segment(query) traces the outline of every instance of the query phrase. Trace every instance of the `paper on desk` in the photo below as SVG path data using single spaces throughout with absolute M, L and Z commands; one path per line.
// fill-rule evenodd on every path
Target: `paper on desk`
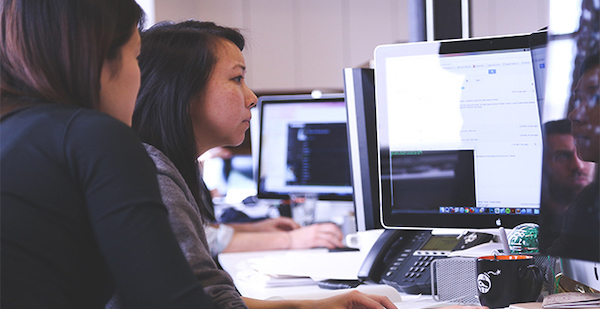
M 299 252 L 291 251 L 281 255 L 272 255 L 248 260 L 248 265 L 260 274 L 272 276 L 288 276 L 309 277 L 315 280 L 330 279 L 344 279 L 353 280 L 357 279 L 358 270 L 367 254 L 359 251 L 329 253 L 324 251 L 318 252 L 311 252 L 301 251 Z
M 403 302 L 404 297 L 394 288 L 390 286 L 381 284 L 373 285 L 364 285 L 364 284 L 355 288 L 347 289 L 339 289 L 335 290 L 321 289 L 314 290 L 310 292 L 293 294 L 282 296 L 280 295 L 267 298 L 270 300 L 291 300 L 322 299 L 342 294 L 348 293 L 349 291 L 356 290 L 368 294 L 384 296 L 388 297 L 389 300 L 395 303 Z
M 316 285 L 316 282 L 312 279 L 308 277 L 304 277 L 279 275 L 275 276 L 261 274 L 253 270 L 242 270 L 237 272 L 236 276 L 238 280 L 239 280 L 251 283 L 254 285 L 265 287 L 278 287 L 297 286 L 312 285 Z
M 545 297 L 542 304 L 543 308 L 600 308 L 600 293 L 587 293 L 570 292 L 566 293 L 551 294 Z

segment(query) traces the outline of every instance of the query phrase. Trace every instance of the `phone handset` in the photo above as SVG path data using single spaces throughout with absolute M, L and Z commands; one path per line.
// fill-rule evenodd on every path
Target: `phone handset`
M 409 230 L 404 230 L 386 229 L 379 237 L 370 250 L 362 264 L 357 275 L 360 280 L 369 282 L 380 283 L 382 274 L 385 266 L 390 258 L 394 258 L 397 254 L 397 249 L 401 249 L 403 242 L 409 241 L 414 232 Z
M 357 275 L 360 280 L 391 285 L 401 292 L 412 294 L 431 294 L 431 268 L 434 260 L 448 258 L 452 251 L 469 249 L 492 240 L 493 235 L 485 233 L 473 232 L 468 232 L 462 235 L 443 234 L 433 235 L 431 230 L 418 230 L 390 229 L 383 232 L 368 253 Z

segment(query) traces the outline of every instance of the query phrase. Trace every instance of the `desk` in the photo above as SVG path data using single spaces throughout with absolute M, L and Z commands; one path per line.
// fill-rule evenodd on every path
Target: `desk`
M 294 295 L 314 292 L 319 288 L 315 285 L 292 286 L 286 287 L 271 287 L 267 288 L 260 284 L 253 284 L 243 278 L 243 272 L 247 270 L 244 269 L 247 265 L 248 260 L 258 258 L 287 254 L 287 250 L 275 250 L 273 251 L 241 252 L 242 253 L 222 253 L 218 255 L 218 260 L 223 269 L 229 273 L 232 277 L 235 285 L 242 296 L 260 299 L 266 299 L 274 297 Z M 313 250 L 321 251 L 326 249 L 309 249 L 307 250 L 293 250 L 299 252 L 309 252 Z
M 304 250 L 283 250 L 254 252 L 232 253 L 222 253 L 218 255 L 218 260 L 224 270 L 228 272 L 232 277 L 237 288 L 242 296 L 258 299 L 317 299 L 331 296 L 337 294 L 346 292 L 349 290 L 327 290 L 319 288 L 315 283 L 309 285 L 291 286 L 266 287 L 260 282 L 254 282 L 248 278 L 244 278 L 244 272 L 248 271 L 248 262 L 253 259 L 258 259 L 268 257 L 281 257 L 289 253 L 308 254 L 314 253 L 319 254 L 325 254 L 329 251 L 325 249 L 308 249 Z M 447 304 L 434 301 L 431 296 L 423 296 L 403 294 L 386 285 L 374 284 L 363 284 L 356 289 L 366 293 L 384 295 L 391 299 L 395 304 L 400 305 L 403 309 L 433 307 L 439 307 Z M 338 253 L 327 253 L 330 254 L 340 254 Z

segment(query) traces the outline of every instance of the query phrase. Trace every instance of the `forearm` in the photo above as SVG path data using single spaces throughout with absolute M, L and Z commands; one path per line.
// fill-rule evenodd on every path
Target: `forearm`
M 237 232 L 257 232 L 280 231 L 288 231 L 300 228 L 300 225 L 294 221 L 290 218 L 284 217 L 280 217 L 276 218 L 265 219 L 257 222 L 247 223 L 232 223 L 226 224 L 231 227 Z
M 257 230 L 256 225 L 252 223 L 228 223 L 226 224 L 233 228 L 236 232 L 256 232 Z
M 261 300 L 244 297 L 242 298 L 249 309 L 275 309 L 279 308 L 294 309 L 313 308 L 312 303 L 313 305 L 314 301 L 304 300 Z
M 318 309 L 322 308 L 327 309 L 366 308 L 364 309 L 398 309 L 386 296 L 371 295 L 365 294 L 354 290 L 352 291 L 335 295 L 327 298 L 316 300 L 289 300 L 273 301 L 242 298 L 250 309 L 261 308 L 267 309 L 276 308 L 292 308 L 301 309 L 305 308 Z M 462 307 L 465 309 L 488 309 L 485 307 Z
M 270 250 L 287 249 L 292 248 L 292 240 L 291 235 L 287 232 L 269 232 L 241 233 L 236 232 L 233 236 L 229 245 L 225 248 L 223 252 L 240 252 L 251 251 Z

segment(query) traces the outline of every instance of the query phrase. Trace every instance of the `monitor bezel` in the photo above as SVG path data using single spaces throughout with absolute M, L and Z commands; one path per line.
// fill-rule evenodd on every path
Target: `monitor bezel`
M 346 98 L 348 129 L 348 141 L 349 145 L 355 215 L 357 231 L 362 231 L 383 228 L 380 222 L 379 184 L 377 174 L 378 164 L 377 137 L 377 126 L 376 122 L 374 72 L 373 68 L 344 68 L 344 87 Z

